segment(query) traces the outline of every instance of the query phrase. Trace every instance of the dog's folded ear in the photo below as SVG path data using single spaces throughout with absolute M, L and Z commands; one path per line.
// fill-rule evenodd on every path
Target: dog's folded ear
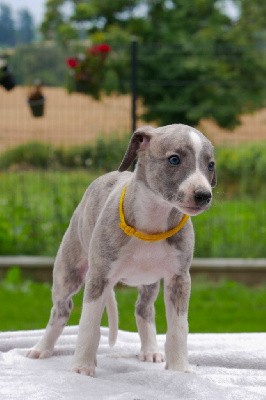
M 155 129 L 150 126 L 144 126 L 142 127 L 137 129 L 133 134 L 129 143 L 127 150 L 119 167 L 118 171 L 121 172 L 126 171 L 137 156 L 138 151 L 146 148 L 149 143 L 152 136 L 153 136 L 152 131 Z

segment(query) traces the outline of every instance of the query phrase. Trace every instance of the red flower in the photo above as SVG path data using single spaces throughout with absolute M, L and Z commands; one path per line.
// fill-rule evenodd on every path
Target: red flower
M 78 60 L 75 58 L 68 58 L 66 61 L 67 65 L 71 68 L 76 68 L 78 65 Z
M 103 54 L 107 55 L 111 50 L 111 47 L 107 44 L 98 44 L 100 45 L 95 45 L 88 49 L 88 51 L 92 54 L 96 55 L 99 54 Z

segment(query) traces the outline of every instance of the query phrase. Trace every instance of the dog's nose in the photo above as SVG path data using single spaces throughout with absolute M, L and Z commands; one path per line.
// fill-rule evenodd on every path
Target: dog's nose
M 205 191 L 201 189 L 197 190 L 196 190 L 194 195 L 195 203 L 202 206 L 207 204 L 211 201 L 212 195 L 210 191 Z

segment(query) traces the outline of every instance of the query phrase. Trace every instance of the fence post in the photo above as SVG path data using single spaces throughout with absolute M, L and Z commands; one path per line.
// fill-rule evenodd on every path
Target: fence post
M 132 100 L 131 107 L 131 115 L 132 127 L 132 131 L 133 133 L 136 129 L 137 123 L 137 99 L 138 95 L 137 88 L 137 78 L 138 58 L 137 60 L 138 52 L 138 43 L 136 39 L 134 38 L 131 42 L 131 102 Z

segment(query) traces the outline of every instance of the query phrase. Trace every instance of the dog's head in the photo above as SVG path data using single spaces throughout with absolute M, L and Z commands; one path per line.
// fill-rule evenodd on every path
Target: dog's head
M 118 171 L 125 171 L 131 164 L 138 154 L 138 162 L 136 168 L 137 178 L 143 181 L 146 186 L 155 193 L 178 208 L 180 211 L 189 215 L 196 215 L 210 207 L 212 198 L 212 189 L 216 184 L 216 180 L 214 156 L 214 150 L 212 144 L 202 133 L 191 127 L 180 124 L 175 124 L 157 128 L 153 128 L 149 126 L 145 126 L 136 130 L 132 136 L 127 150 L 123 160 Z

